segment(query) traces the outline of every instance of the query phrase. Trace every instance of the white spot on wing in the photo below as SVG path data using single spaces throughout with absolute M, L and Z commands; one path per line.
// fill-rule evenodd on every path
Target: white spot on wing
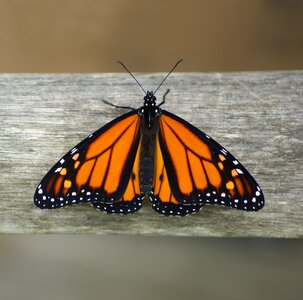
M 237 173 L 239 174 L 243 174 L 243 171 L 240 169 L 236 169 Z
M 77 150 L 77 148 L 73 148 L 71 151 L 71 154 L 75 153 Z
M 225 155 L 227 154 L 227 152 L 223 147 L 220 151 Z
M 62 169 L 62 167 L 58 167 L 55 171 L 55 173 L 57 173 L 61 171 Z M 60 160 L 60 162 L 61 162 L 61 161 Z

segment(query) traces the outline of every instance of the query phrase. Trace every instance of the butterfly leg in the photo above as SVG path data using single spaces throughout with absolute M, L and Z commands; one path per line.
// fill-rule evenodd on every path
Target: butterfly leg
M 163 96 L 163 100 L 162 101 L 158 106 L 159 107 L 165 103 L 165 99 L 167 95 L 170 91 L 170 89 L 167 89 L 167 90 Z
M 112 107 L 125 109 L 136 110 L 135 108 L 128 106 L 119 106 L 109 102 L 105 100 L 101 100 L 106 104 L 112 106 Z

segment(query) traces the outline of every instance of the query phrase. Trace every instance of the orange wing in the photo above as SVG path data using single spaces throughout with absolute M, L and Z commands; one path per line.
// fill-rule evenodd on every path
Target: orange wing
M 140 145 L 140 130 L 141 118 L 136 111 L 132 111 L 114 120 L 98 130 L 83 141 L 66 154 L 48 173 L 42 180 L 37 189 L 34 196 L 34 201 L 37 206 L 41 208 L 59 208 L 70 204 L 82 202 L 89 202 L 95 207 L 110 213 L 128 213 L 140 209 L 142 198 L 140 191 L 139 173 Z
M 189 210 L 185 214 L 193 213 L 204 204 L 216 204 L 228 206 L 239 209 L 249 211 L 256 211 L 260 209 L 264 206 L 264 199 L 262 191 L 256 182 L 246 169 L 229 153 L 221 146 L 207 135 L 179 117 L 166 111 L 162 111 L 161 115 L 158 119 L 159 128 L 158 135 L 158 144 L 156 151 L 155 172 L 152 192 L 150 197 L 155 208 L 159 207 L 158 212 L 165 214 L 180 214 L 178 209 L 174 210 L 167 206 L 167 202 L 177 205 L 183 205 L 182 211 Z
M 158 134 L 156 138 L 155 153 L 154 178 L 153 181 L 152 189 L 149 196 L 150 201 L 154 210 L 159 213 L 166 215 L 170 215 L 183 216 L 194 213 L 201 209 L 204 204 L 200 203 L 187 204 L 183 204 L 179 201 L 177 201 L 171 189 L 165 165 L 159 143 L 159 139 Z

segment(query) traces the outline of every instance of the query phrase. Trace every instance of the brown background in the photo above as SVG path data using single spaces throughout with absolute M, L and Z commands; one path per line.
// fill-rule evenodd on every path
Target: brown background
M 185 62 L 177 69 L 181 71 L 223 71 L 258 70 L 303 69 L 303 2 L 296 0 L 177 0 L 112 0 L 108 1 L 104 0 L 26 0 L 0 0 L 0 72 L 100 72 L 123 71 L 116 63 L 117 58 L 123 60 L 131 70 L 144 72 L 167 71 L 177 59 L 184 58 Z

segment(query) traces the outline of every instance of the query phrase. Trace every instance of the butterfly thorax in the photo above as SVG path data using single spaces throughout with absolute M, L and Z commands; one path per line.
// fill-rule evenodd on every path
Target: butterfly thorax
M 160 109 L 159 108 L 156 104 L 156 98 L 153 92 L 154 91 L 147 91 L 146 95 L 144 98 L 144 105 L 139 109 L 139 113 L 143 116 L 145 123 L 146 128 L 151 129 L 153 126 L 156 116 L 160 113 Z

